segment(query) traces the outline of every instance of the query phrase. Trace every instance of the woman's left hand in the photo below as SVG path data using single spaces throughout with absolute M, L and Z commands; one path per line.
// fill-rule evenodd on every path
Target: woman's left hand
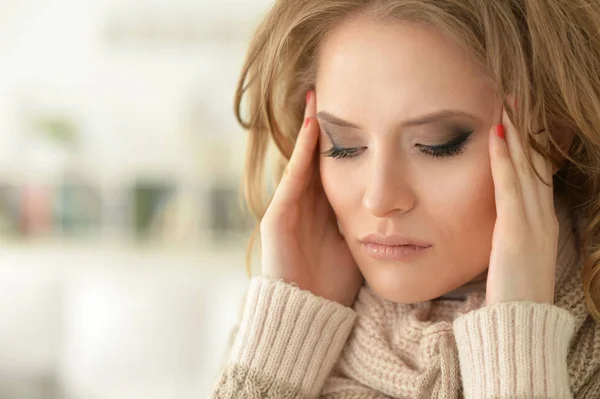
M 551 164 L 539 154 L 532 150 L 533 162 L 540 175 L 549 185 L 542 182 L 530 167 L 518 134 L 507 113 L 503 108 L 502 117 L 502 125 L 494 125 L 490 131 L 489 148 L 494 185 L 497 216 L 493 234 L 491 253 L 487 279 L 486 298 L 486 305 L 511 301 L 529 301 L 554 304 L 555 273 L 558 242 L 558 221 L 554 208 L 552 178 L 553 172 Z M 497 131 L 504 129 L 504 134 Z

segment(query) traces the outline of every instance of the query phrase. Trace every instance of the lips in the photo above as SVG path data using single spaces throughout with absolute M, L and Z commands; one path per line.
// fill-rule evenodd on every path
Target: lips
M 397 235 L 383 236 L 371 234 L 362 238 L 361 241 L 366 252 L 370 256 L 379 260 L 406 261 L 425 252 L 433 245 L 410 237 L 405 237 Z
M 393 235 L 383 236 L 375 234 L 369 234 L 360 240 L 365 244 L 373 244 L 385 246 L 408 246 L 420 248 L 426 248 L 432 246 L 429 243 L 409 237 L 406 237 L 398 235 Z

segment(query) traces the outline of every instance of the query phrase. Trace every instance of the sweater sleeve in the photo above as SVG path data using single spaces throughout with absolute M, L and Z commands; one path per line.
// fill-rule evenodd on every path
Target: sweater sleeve
M 234 339 L 230 354 L 223 371 L 213 387 L 211 399 L 316 398 L 340 354 L 352 330 L 356 317 L 355 311 L 336 302 L 322 298 L 283 281 L 260 276 L 251 280 L 238 331 Z
M 565 309 L 553 305 L 525 301 L 521 302 L 506 302 L 483 307 L 460 316 L 452 323 L 459 356 L 460 368 L 465 398 L 572 398 L 567 367 L 567 355 L 570 342 L 574 332 L 575 324 L 574 316 Z

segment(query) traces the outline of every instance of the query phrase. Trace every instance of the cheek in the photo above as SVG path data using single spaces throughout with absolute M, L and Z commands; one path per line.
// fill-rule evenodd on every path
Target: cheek
M 445 251 L 453 253 L 455 257 L 461 258 L 465 256 L 480 260 L 487 258 L 491 249 L 491 239 L 496 216 L 493 182 L 487 154 L 458 163 L 454 168 L 450 168 L 444 174 L 445 178 L 439 180 L 429 188 L 430 210 L 437 226 L 438 240 L 442 243 L 450 243 L 450 247 L 446 247 Z
M 360 195 L 359 190 L 360 184 L 355 184 L 362 179 L 360 169 L 344 166 L 345 161 L 341 161 L 330 158 L 320 158 L 320 164 L 319 166 L 321 179 L 326 196 L 341 224 L 348 224 L 351 216 L 357 214 L 357 205 L 360 205 Z

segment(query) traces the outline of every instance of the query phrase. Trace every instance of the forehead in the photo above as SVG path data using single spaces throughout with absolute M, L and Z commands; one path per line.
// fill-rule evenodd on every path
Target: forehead
M 326 36 L 320 46 L 316 83 L 319 104 L 326 104 L 328 110 L 338 109 L 345 114 L 357 112 L 366 107 L 380 114 L 387 110 L 394 113 L 418 114 L 430 112 L 442 108 L 461 108 L 473 109 L 484 107 L 486 101 L 493 101 L 493 86 L 484 72 L 467 51 L 437 30 L 426 25 L 409 22 L 383 22 L 364 16 L 357 16 L 343 21 Z

